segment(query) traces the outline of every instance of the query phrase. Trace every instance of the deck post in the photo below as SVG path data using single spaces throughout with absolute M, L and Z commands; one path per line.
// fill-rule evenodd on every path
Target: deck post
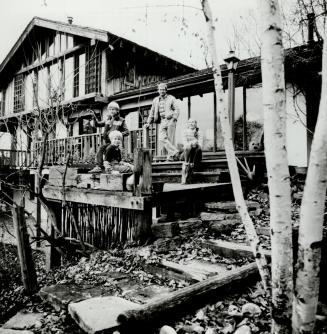
M 13 209 L 13 216 L 17 239 L 17 246 L 20 263 L 22 276 L 23 285 L 25 290 L 27 294 L 31 295 L 38 290 L 37 279 L 35 268 L 33 260 L 31 247 L 29 241 L 29 237 L 28 233 L 24 214 L 25 214 L 23 206 L 15 206 Z
M 143 128 L 143 147 L 147 149 L 149 148 L 149 128 Z
M 45 251 L 46 255 L 46 271 L 49 271 L 55 267 L 57 267 L 61 265 L 61 255 L 54 245 L 49 244 L 49 248 L 48 246 Z M 62 206 L 60 202 L 59 204 L 55 202 L 49 201 L 49 204 L 51 204 L 51 210 L 54 214 L 56 219 L 56 225 L 60 230 L 61 228 Z M 56 233 L 52 225 L 50 227 L 50 233 L 49 233 L 51 238 L 54 238 Z

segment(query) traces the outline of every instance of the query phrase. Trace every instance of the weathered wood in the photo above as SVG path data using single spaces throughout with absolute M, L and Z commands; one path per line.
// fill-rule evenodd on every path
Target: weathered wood
M 94 205 L 105 206 L 137 210 L 144 210 L 145 201 L 149 200 L 145 197 L 135 196 L 130 192 L 120 192 L 119 194 L 112 192 L 104 190 L 86 189 L 82 189 L 65 187 L 65 195 L 66 201 L 70 202 L 74 202 Z M 46 198 L 59 201 L 63 200 L 62 187 L 48 186 L 43 188 L 43 193 Z
M 24 213 L 24 207 L 20 206 L 15 206 L 13 209 L 13 216 L 17 239 L 17 246 L 19 258 L 21 269 L 22 279 L 25 290 L 27 294 L 31 295 L 38 290 L 37 279 L 35 268 L 32 255 L 32 251 L 30 245 L 29 240 Z
M 63 183 L 63 178 L 66 168 L 65 166 L 55 166 L 49 168 L 49 179 L 48 184 L 52 186 L 57 186 L 61 187 Z M 67 168 L 66 174 L 65 177 L 65 186 L 76 186 L 79 182 L 78 183 L 79 178 L 77 168 Z
M 142 159 L 142 177 L 141 190 L 141 194 L 150 195 L 152 192 L 152 167 L 151 165 L 152 159 L 150 150 L 146 149 L 148 150 L 143 150 Z
M 157 238 L 171 238 L 178 235 L 180 231 L 179 226 L 177 222 L 164 222 L 166 223 L 161 223 L 153 224 L 151 227 L 153 236 Z
M 238 219 L 241 221 L 238 213 L 226 213 L 208 212 L 201 212 L 200 217 L 200 219 L 204 222 L 222 221 L 228 219 L 228 220 L 233 219 Z
M 190 219 L 178 221 L 178 225 L 180 230 L 180 235 L 185 236 L 191 235 L 195 233 L 202 225 L 202 221 L 200 219 L 194 218 L 190 218 Z
M 100 186 L 99 184 L 100 189 L 103 189 L 115 191 L 123 191 L 123 183 L 124 178 L 123 174 L 101 174 L 100 177 Z
M 228 201 L 226 202 L 213 202 L 207 203 L 205 204 L 205 208 L 209 210 L 226 212 L 233 213 L 237 213 L 236 204 L 234 201 Z M 248 210 L 255 210 L 259 208 L 260 208 L 260 204 L 256 202 L 252 201 L 246 201 L 246 204 L 248 208 Z
M 202 241 L 201 243 L 202 247 L 211 249 L 214 253 L 228 258 L 237 258 L 244 257 L 251 258 L 253 257 L 253 253 L 250 246 L 243 244 L 231 242 L 220 240 L 211 240 L 207 241 Z M 266 250 L 263 251 L 263 252 L 265 256 L 269 259 L 270 259 L 270 251 Z
M 148 326 L 156 324 L 157 326 L 168 320 L 172 320 L 173 318 L 180 317 L 211 302 L 217 301 L 225 294 L 233 288 L 240 286 L 241 281 L 243 286 L 248 279 L 253 279 L 257 274 L 257 267 L 255 263 L 251 263 L 234 270 L 225 276 L 217 275 L 174 292 L 169 295 L 148 303 L 137 309 L 124 312 L 118 316 L 117 321 L 124 327 L 134 326 L 138 324 Z
M 60 251 L 61 250 L 57 248 L 52 244 L 49 245 L 49 246 L 45 248 L 46 264 L 46 271 L 49 271 L 56 267 L 60 267 L 62 258 Z M 49 208 L 53 214 L 53 219 L 55 219 L 55 223 L 57 227 L 58 231 L 58 232 L 56 232 L 53 225 L 50 225 L 50 232 L 49 230 L 50 237 L 54 238 L 59 235 L 58 234 L 59 231 L 63 228 L 62 224 L 60 224 L 61 221 L 62 205 L 58 203 L 54 202 L 50 202 L 48 203 L 52 205 Z
M 217 233 L 227 233 L 232 231 L 235 227 L 235 225 L 237 225 L 241 222 L 237 220 L 225 220 L 223 221 L 215 221 L 210 223 L 209 225 L 209 229 Z

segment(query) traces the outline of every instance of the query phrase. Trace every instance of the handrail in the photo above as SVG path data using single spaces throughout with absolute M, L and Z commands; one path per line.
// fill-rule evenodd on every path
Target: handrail
M 30 164 L 31 158 L 31 154 L 25 150 L 5 149 L 0 149 L 0 167 L 28 167 Z

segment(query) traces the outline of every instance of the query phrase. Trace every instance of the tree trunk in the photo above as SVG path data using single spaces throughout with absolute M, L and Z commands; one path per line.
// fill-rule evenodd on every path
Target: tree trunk
M 299 239 L 299 248 L 298 252 L 296 284 L 293 308 L 293 333 L 312 333 L 314 328 L 316 312 L 319 294 L 319 284 L 320 270 L 321 250 L 323 234 L 323 226 L 325 202 L 327 183 L 327 109 L 327 43 L 324 43 L 323 49 L 322 70 L 322 84 L 321 97 L 318 117 L 313 139 L 307 176 L 302 201 L 300 218 Z M 326 42 L 327 35 L 324 40 Z
M 293 284 L 292 276 L 293 270 L 291 205 L 290 182 L 286 146 L 286 104 L 284 66 L 284 57 L 282 41 L 281 18 L 277 0 L 259 0 L 260 16 L 262 20 L 261 29 L 262 48 L 261 53 L 262 82 L 263 98 L 265 154 L 268 177 L 270 208 L 271 247 L 272 261 L 271 265 L 272 279 L 272 333 L 291 333 L 292 300 Z
M 225 107 L 223 99 L 223 90 L 221 73 L 218 61 L 214 37 L 214 32 L 215 28 L 213 22 L 211 9 L 207 0 L 201 0 L 201 3 L 208 30 L 208 45 L 212 60 L 213 65 L 212 67 L 214 78 L 214 82 L 217 101 L 217 105 L 218 115 L 220 120 L 225 149 L 232 185 L 236 206 L 246 230 L 247 235 L 251 245 L 265 290 L 268 292 L 270 285 L 270 276 L 265 257 L 263 254 L 261 245 L 251 218 L 249 215 L 243 195 L 241 183 L 236 160 L 232 138 L 232 134 L 230 125 L 228 112 Z

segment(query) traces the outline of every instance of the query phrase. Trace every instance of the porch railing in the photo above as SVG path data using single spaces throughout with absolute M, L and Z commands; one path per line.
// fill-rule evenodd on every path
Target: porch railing
M 22 150 L 12 150 L 0 149 L 0 168 L 3 168 L 26 167 L 30 166 L 31 159 L 30 158 L 30 153 L 26 151 Z
M 99 148 L 102 144 L 102 137 L 100 133 L 90 134 L 69 137 L 65 138 L 57 139 L 51 139 L 47 141 L 46 145 L 45 162 L 44 160 L 45 165 L 49 165 L 64 164 L 67 159 L 68 153 L 70 153 L 71 161 L 76 164 L 86 164 L 95 162 L 96 154 Z M 33 155 L 34 164 L 37 165 L 40 161 L 42 150 L 43 142 L 39 141 L 34 144 Z
M 101 133 L 94 134 L 89 134 L 57 139 L 49 139 L 46 144 L 45 165 L 52 165 L 63 164 L 66 162 L 68 153 L 70 153 L 71 160 L 73 164 L 94 164 L 96 161 L 96 155 L 100 147 L 103 143 Z M 135 148 L 148 147 L 154 154 L 155 148 L 154 142 L 149 144 L 149 142 L 145 143 L 145 139 L 149 141 L 148 131 L 145 136 L 143 128 L 130 132 L 130 134 L 124 141 L 124 148 L 127 153 L 133 153 Z M 40 163 L 43 143 L 41 140 L 34 143 L 33 152 L 33 165 L 36 166 Z

